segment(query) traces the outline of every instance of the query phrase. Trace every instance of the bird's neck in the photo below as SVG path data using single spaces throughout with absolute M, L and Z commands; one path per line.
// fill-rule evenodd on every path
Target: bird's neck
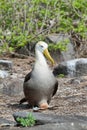
M 36 55 L 36 64 L 38 64 L 42 66 L 48 67 L 46 60 L 44 56 L 40 51 L 37 50 L 35 51 Z

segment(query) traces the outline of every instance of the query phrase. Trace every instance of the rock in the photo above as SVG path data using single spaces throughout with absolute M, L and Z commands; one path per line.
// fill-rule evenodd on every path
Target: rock
M 36 44 L 32 42 L 30 45 L 30 43 L 26 43 L 28 44 L 23 47 L 18 48 L 16 51 L 17 53 L 22 54 L 28 56 L 34 56 L 35 45 Z
M 32 112 L 33 113 L 26 112 L 20 111 L 22 112 L 15 112 L 13 115 L 14 119 L 19 123 L 17 120 L 18 117 L 27 118 L 28 115 L 31 114 L 32 114 L 32 115 L 35 119 L 36 120 L 36 124 L 40 124 L 40 125 L 44 124 L 53 123 L 67 123 L 65 122 L 69 123 L 73 123 L 71 122 L 76 123 L 84 123 L 84 125 L 87 121 L 87 117 L 82 116 L 78 116 L 74 115 L 76 116 L 72 115 L 62 116 L 61 114 L 61 116 L 53 114 L 48 115 L 50 114 L 38 113 L 40 112 L 36 113 Z
M 0 127 L 13 126 L 17 123 L 14 122 L 0 117 Z
M 85 123 L 85 125 L 77 123 L 58 123 L 54 124 L 49 124 L 40 126 L 36 127 L 38 126 L 29 128 L 31 130 L 86 130 L 87 129 L 87 125 Z M 27 130 L 29 129 L 24 129 Z
M 29 51 L 27 47 L 25 45 L 24 47 L 18 48 L 16 51 L 20 54 L 26 55 L 29 56 Z
M 81 75 L 81 76 L 85 74 L 87 74 L 87 58 L 81 58 L 83 59 L 79 59 L 76 63 L 76 74 L 77 76 Z
M 4 60 L 0 60 L 0 78 L 4 78 L 8 77 L 10 73 L 9 72 L 12 68 L 13 64 L 12 61 Z
M 66 47 L 68 49 L 66 51 L 62 51 L 61 53 L 63 57 L 64 61 L 66 61 L 70 60 L 75 59 L 75 51 L 72 43 L 70 43 L 72 42 L 68 43 Z
M 23 127 L 19 128 L 21 127 L 15 127 L 17 128 L 13 127 L 15 128 L 11 127 L 10 130 L 86 130 L 87 129 L 87 125 L 76 123 L 57 123 L 55 124 L 49 124 L 36 126 L 32 127 L 28 127 L 22 128 Z M 0 130 L 9 130 L 9 128 L 3 128 L 1 129 Z
M 9 75 L 8 71 L 2 70 L 0 70 L 0 78 L 5 78 L 9 76 Z
M 36 124 L 37 124 L 39 125 L 30 128 L 28 129 L 34 130 L 40 130 L 38 129 L 43 130 L 43 129 L 50 130 L 83 130 L 81 129 L 85 130 L 87 127 L 87 117 L 70 115 L 62 116 L 56 115 L 50 114 L 52 115 L 41 113 L 32 113 L 32 114 L 36 120 Z M 29 112 L 17 112 L 13 114 L 14 119 L 19 123 L 17 120 L 18 117 L 26 118 L 28 116 Z M 26 130 L 27 130 L 27 128 L 25 128 Z
M 78 59 L 70 60 L 65 62 L 61 62 L 59 65 L 54 68 L 53 72 L 55 76 L 60 75 L 58 74 L 62 74 L 72 77 L 76 76 L 74 77 L 79 76 L 83 76 L 87 74 L 87 58 L 80 58 Z
M 73 45 L 70 40 L 68 35 L 60 34 L 52 34 L 48 36 L 47 37 L 47 42 L 57 44 L 61 43 L 59 42 L 64 42 L 66 40 L 70 41 L 69 42 L 66 46 L 67 50 L 65 51 L 55 50 L 57 51 L 51 51 L 52 55 L 52 56 L 58 64 L 59 60 L 61 63 L 61 61 L 65 61 L 70 60 L 75 58 L 75 51 Z
M 6 78 L 0 81 L 0 93 L 5 94 L 11 96 L 22 95 L 23 93 L 23 80 L 22 79 L 14 78 L 15 79 L 10 78 Z
M 58 64 L 59 65 L 55 67 L 53 71 L 53 73 L 56 77 L 57 76 L 61 74 L 68 75 L 67 69 L 67 65 L 66 62 L 60 62 L 62 63 Z
M 0 60 L 0 69 L 3 70 L 1 69 L 7 70 L 12 69 L 13 64 L 12 61 L 4 60 Z

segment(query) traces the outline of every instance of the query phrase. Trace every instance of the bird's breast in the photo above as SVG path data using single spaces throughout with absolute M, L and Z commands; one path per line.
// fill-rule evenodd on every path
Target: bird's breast
M 33 71 L 32 76 L 33 83 L 37 84 L 35 85 L 43 88 L 47 87 L 48 88 L 54 85 L 55 81 L 54 75 L 52 73 L 49 69 L 46 69 L 42 67 L 43 68 L 39 68 L 38 70 Z

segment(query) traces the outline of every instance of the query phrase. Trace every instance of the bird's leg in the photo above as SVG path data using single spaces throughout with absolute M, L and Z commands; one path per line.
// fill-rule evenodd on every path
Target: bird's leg
M 50 107 L 46 101 L 41 101 L 38 106 L 40 107 L 33 107 L 33 111 L 45 110 L 49 108 Z
M 33 111 L 36 112 L 40 111 L 41 110 L 47 110 L 45 109 L 53 110 L 54 106 L 49 106 L 48 104 L 48 108 L 44 108 L 46 109 L 38 107 L 33 107 Z
M 48 108 L 49 106 L 47 102 L 44 102 L 39 105 L 39 106 L 41 110 L 49 109 Z

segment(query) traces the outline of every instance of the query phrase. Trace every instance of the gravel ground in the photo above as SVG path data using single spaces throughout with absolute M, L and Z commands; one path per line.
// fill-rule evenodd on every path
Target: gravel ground
M 56 94 L 52 99 L 50 105 L 54 107 L 53 108 L 49 110 L 40 111 L 44 113 L 63 115 L 80 115 L 87 116 L 87 76 L 82 76 L 84 77 L 80 77 L 76 78 L 77 77 L 71 78 L 58 78 L 59 83 L 59 87 L 58 90 Z M 23 95 L 13 96 L 5 95 L 1 93 L 0 94 L 0 117 L 4 117 L 2 118 L 7 119 L 12 121 L 14 120 L 12 114 L 17 111 L 32 111 L 32 109 L 29 109 L 27 105 L 28 104 L 20 105 L 19 106 L 19 102 Z M 13 64 L 12 74 L 17 77 L 20 78 L 24 79 L 25 75 L 31 70 L 32 63 L 33 65 L 34 58 L 31 57 L 23 59 L 15 57 L 16 58 L 6 57 L 1 59 L 7 59 L 13 61 L 14 66 Z

